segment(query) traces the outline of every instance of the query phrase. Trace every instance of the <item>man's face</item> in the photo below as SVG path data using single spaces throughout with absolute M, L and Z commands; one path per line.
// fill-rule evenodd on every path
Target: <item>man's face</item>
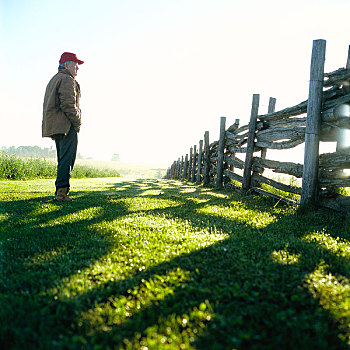
M 76 62 L 70 61 L 65 64 L 66 68 L 72 75 L 74 78 L 77 74 L 77 72 L 79 68 L 78 67 L 78 63 Z

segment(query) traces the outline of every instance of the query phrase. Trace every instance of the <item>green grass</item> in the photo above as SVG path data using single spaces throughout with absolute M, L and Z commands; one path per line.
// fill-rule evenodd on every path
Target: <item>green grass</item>
M 269 185 L 262 183 L 259 187 L 270 192 L 276 194 L 285 198 L 293 200 L 298 203 L 300 202 L 300 195 L 278 189 L 270 185 Z M 267 177 L 278 182 L 294 187 L 298 187 L 301 188 L 301 179 L 298 179 L 292 176 L 284 175 L 274 175 L 269 174 Z
M 54 160 L 34 158 L 21 158 L 14 155 L 7 155 L 0 152 L 0 179 L 23 180 L 41 178 L 43 179 L 48 178 L 56 178 L 57 163 Z M 76 178 L 89 178 L 112 177 L 116 177 L 120 176 L 117 170 L 109 168 L 105 168 L 90 166 L 89 165 L 75 164 L 72 176 Z
M 350 349 L 350 247 L 349 218 L 326 210 L 299 215 L 294 208 L 273 205 L 268 199 L 215 190 L 169 180 L 131 180 L 109 178 L 72 181 L 72 203 L 53 202 L 54 180 L 0 181 L 0 348 L 7 349 L 268 349 Z

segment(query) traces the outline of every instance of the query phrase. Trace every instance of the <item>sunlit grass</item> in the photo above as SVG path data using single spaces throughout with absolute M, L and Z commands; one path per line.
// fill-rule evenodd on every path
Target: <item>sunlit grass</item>
M 213 206 L 209 204 L 197 210 L 198 213 L 211 215 L 213 217 L 222 218 L 226 218 L 230 220 L 233 220 L 238 223 L 256 228 L 261 228 L 265 227 L 270 224 L 276 220 L 275 216 L 270 214 L 263 211 L 261 212 L 256 209 L 250 209 L 246 208 L 244 204 L 236 201 L 232 202 L 228 201 L 227 205 L 223 206 L 219 205 Z
M 300 254 L 294 254 L 289 252 L 287 248 L 276 251 L 273 251 L 271 255 L 271 256 L 273 260 L 274 261 L 281 264 L 286 264 L 286 265 L 298 263 L 301 256 Z
M 299 215 L 294 207 L 284 207 L 258 196 L 243 196 L 237 192 L 219 191 L 176 181 L 162 180 L 127 181 L 121 178 L 73 180 L 71 195 L 74 201 L 70 203 L 56 203 L 53 199 L 54 182 L 50 180 L 16 181 L 0 181 L 0 323 L 0 347 L 5 348 L 48 349 L 52 348 L 85 349 L 295 349 L 345 349 L 350 346 L 349 315 L 350 243 L 349 218 L 325 210 Z
M 339 329 L 339 338 L 344 341 L 344 343 L 350 344 L 350 334 L 349 330 L 350 318 L 350 279 L 344 276 L 335 276 L 329 271 L 330 267 L 323 262 L 308 276 L 306 281 L 313 296 L 319 300 L 322 307 L 328 311 L 335 322 L 337 322 Z

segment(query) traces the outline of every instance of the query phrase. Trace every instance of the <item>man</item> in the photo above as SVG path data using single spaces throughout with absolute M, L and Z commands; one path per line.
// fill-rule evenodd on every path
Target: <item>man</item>
M 70 201 L 69 193 L 70 185 L 70 179 L 76 157 L 78 140 L 77 133 L 79 132 L 81 124 L 81 112 L 79 107 L 80 93 L 80 87 L 78 83 L 75 79 L 78 69 L 78 65 L 85 63 L 78 59 L 74 53 L 64 52 L 60 57 L 58 72 L 49 82 L 46 89 L 43 106 L 42 137 L 49 137 L 56 141 L 57 159 L 58 163 L 57 168 L 56 188 L 55 199 L 58 201 Z

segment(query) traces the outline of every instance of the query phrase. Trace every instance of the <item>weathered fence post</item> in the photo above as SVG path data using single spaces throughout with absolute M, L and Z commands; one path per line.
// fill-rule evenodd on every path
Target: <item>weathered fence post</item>
M 192 154 L 193 150 L 191 146 L 190 151 L 189 160 L 188 169 L 187 180 L 190 181 L 191 179 L 192 164 L 193 152 Z
M 209 170 L 210 172 L 210 154 L 209 135 L 209 131 L 205 131 L 204 138 L 204 161 L 203 180 L 203 185 L 206 186 L 210 183 Z
M 242 192 L 246 194 L 249 190 L 251 185 L 251 174 L 253 158 L 254 146 L 258 112 L 260 95 L 258 94 L 253 94 L 253 98 L 249 126 L 249 130 L 247 144 L 247 148 L 244 168 L 243 177 L 242 188 Z
M 348 53 L 347 61 L 346 65 L 346 69 L 350 69 L 350 46 L 349 44 Z
M 195 182 L 196 176 L 196 169 L 197 153 L 197 147 L 198 146 L 194 145 L 193 150 L 193 161 L 192 170 L 192 174 L 191 179 L 192 177 L 192 182 Z
M 235 119 L 234 127 L 233 131 L 237 130 L 239 126 L 240 119 Z M 233 172 L 234 172 L 234 165 L 229 165 L 229 168 L 228 169 Z M 230 157 L 233 159 L 235 159 L 236 152 L 232 152 Z M 228 130 L 229 131 L 231 131 L 229 127 Z
M 184 158 L 182 155 L 180 165 L 180 169 L 179 178 L 180 180 L 183 179 L 183 172 L 184 162 Z
M 183 180 L 186 180 L 187 179 L 187 175 L 188 161 L 188 154 L 186 154 L 184 163 L 183 174 Z
M 275 110 L 276 102 L 276 98 L 270 97 L 269 101 L 268 112 L 269 113 L 273 113 Z M 267 149 L 268 148 L 262 148 L 261 153 L 261 157 L 262 159 L 266 159 Z
M 200 140 L 199 142 L 198 159 L 198 163 L 196 181 L 197 184 L 200 184 L 201 180 L 202 166 L 202 160 L 203 144 L 203 140 Z
M 340 152 L 345 149 L 349 147 L 349 141 L 345 135 L 347 134 L 347 130 L 349 129 L 339 128 L 338 131 L 337 144 L 336 148 L 336 152 Z M 350 69 L 350 47 L 349 45 L 347 61 L 346 65 L 346 69 Z M 346 93 L 350 93 L 350 87 L 347 83 L 347 85 L 344 84 L 343 88 Z M 337 172 L 342 174 L 342 170 L 341 170 Z
M 268 113 L 272 113 L 275 111 L 276 99 L 271 97 L 269 99 Z M 267 148 L 265 147 L 263 148 L 261 148 L 261 159 L 266 159 L 267 152 Z M 253 173 L 262 174 L 264 170 L 264 168 L 262 167 L 256 167 Z M 260 184 L 256 182 L 255 186 L 260 187 Z
M 176 162 L 175 160 L 175 171 L 174 178 L 177 179 L 178 178 L 178 174 L 179 162 L 179 158 Z
M 170 178 L 173 179 L 174 177 L 174 162 L 173 162 L 171 167 L 171 171 Z
M 313 45 L 311 63 L 310 74 L 309 93 L 307 109 L 307 115 L 305 135 L 305 148 L 301 196 L 300 205 L 303 206 L 316 203 L 318 195 L 318 182 L 319 160 L 319 137 L 321 117 L 323 86 L 324 69 L 326 45 L 326 40 L 314 40 Z
M 216 187 L 218 188 L 222 188 L 223 178 L 224 158 L 225 138 L 226 117 L 221 117 L 220 122 L 220 135 L 218 147 L 217 166 L 217 170 Z

